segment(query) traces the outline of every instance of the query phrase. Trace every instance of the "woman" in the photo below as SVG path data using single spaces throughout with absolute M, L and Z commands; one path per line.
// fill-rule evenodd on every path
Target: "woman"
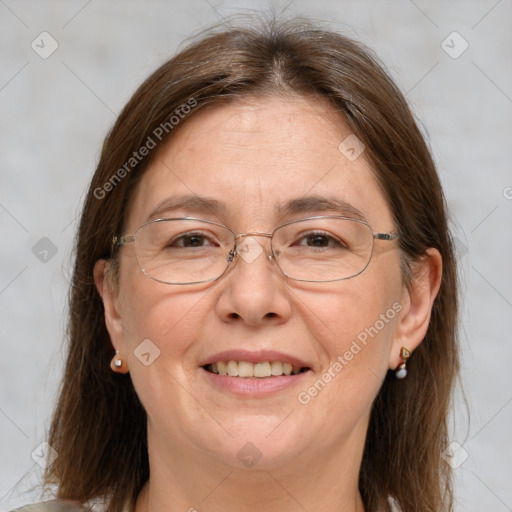
M 401 93 L 370 52 L 347 37 L 296 20 L 250 28 L 213 30 L 152 73 L 129 101 L 107 138 L 85 202 L 77 240 L 75 268 L 70 301 L 69 352 L 64 379 L 48 442 L 59 455 L 47 469 L 46 484 L 55 484 L 57 500 L 41 508 L 89 506 L 99 500 L 107 511 L 367 511 L 452 511 L 451 469 L 440 457 L 448 442 L 447 419 L 454 379 L 458 371 L 456 273 L 443 195 L 431 155 Z

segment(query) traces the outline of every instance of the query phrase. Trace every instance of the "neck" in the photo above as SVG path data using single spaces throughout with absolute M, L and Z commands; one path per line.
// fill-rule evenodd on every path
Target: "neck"
M 149 434 L 148 443 L 151 476 L 138 497 L 135 512 L 171 512 L 178 511 L 197 512 L 295 512 L 302 509 L 311 512 L 365 512 L 358 488 L 358 477 L 365 437 L 353 434 L 337 447 L 327 447 L 324 453 L 315 452 L 314 457 L 306 450 L 292 461 L 277 467 L 257 469 L 258 463 L 250 469 L 235 467 L 223 463 L 219 458 L 210 456 L 176 443 L 161 450 L 161 443 L 152 443 Z

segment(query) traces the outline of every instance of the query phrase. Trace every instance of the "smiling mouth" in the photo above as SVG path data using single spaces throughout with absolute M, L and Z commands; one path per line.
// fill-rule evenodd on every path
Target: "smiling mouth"
M 266 378 L 295 375 L 309 371 L 309 367 L 296 367 L 289 363 L 285 363 L 278 361 L 266 361 L 255 363 L 244 361 L 220 361 L 204 365 L 203 368 L 207 371 L 214 374 L 243 378 Z

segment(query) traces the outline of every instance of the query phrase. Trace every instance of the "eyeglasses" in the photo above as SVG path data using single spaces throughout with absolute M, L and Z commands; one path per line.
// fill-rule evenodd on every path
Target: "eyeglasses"
M 144 274 L 159 282 L 178 285 L 206 283 L 218 280 L 239 257 L 251 264 L 265 251 L 254 237 L 265 237 L 270 239 L 269 260 L 274 261 L 284 276 L 293 280 L 308 282 L 328 282 L 349 279 L 363 272 L 369 264 L 373 251 L 374 240 L 392 241 L 400 237 L 396 233 L 374 233 L 369 224 L 361 220 L 337 216 L 317 216 L 288 222 L 277 227 L 270 233 L 235 233 L 228 227 L 217 222 L 189 217 L 181 218 L 163 218 L 150 221 L 140 226 L 133 235 L 113 237 L 113 249 L 134 242 L 137 263 Z

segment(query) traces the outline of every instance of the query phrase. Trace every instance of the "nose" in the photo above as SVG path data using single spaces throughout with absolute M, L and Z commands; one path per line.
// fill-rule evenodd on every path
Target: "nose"
M 248 326 L 255 327 L 266 325 L 276 325 L 286 322 L 290 317 L 292 309 L 290 299 L 290 293 L 281 273 L 271 261 L 269 241 L 258 237 L 266 234 L 253 233 L 248 235 L 238 244 L 235 257 L 234 266 L 219 284 L 222 286 L 221 294 L 216 304 L 216 311 L 222 321 L 244 323 Z

